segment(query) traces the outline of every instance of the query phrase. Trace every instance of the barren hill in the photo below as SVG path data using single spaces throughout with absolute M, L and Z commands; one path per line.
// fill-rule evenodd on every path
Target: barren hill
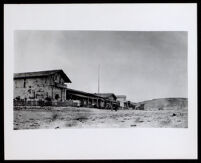
M 162 98 L 158 99 L 154 99 L 146 101 L 140 102 L 138 103 L 139 105 L 144 104 L 144 110 L 174 110 L 183 109 L 187 110 L 188 108 L 188 99 L 186 98 Z

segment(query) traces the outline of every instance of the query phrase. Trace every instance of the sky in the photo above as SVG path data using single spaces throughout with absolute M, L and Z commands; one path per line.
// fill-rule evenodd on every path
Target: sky
M 14 72 L 24 72 L 39 71 L 57 69 L 62 69 L 70 79 L 72 83 L 67 84 L 69 88 L 80 90 L 92 93 L 97 93 L 98 89 L 98 65 L 100 65 L 100 93 L 113 93 L 116 95 L 126 95 L 128 100 L 136 102 L 158 98 L 177 97 L 187 97 L 187 48 L 187 32 L 183 31 L 97 31 L 44 31 L 18 30 L 14 32 L 14 55 L 15 59 Z

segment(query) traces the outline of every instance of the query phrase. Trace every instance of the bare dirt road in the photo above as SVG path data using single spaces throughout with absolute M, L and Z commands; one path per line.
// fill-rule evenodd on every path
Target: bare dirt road
M 120 110 L 116 111 L 95 109 L 91 108 L 79 108 L 73 107 L 61 108 L 52 108 L 48 110 L 46 109 L 38 109 L 16 110 L 14 112 L 14 130 L 25 129 L 39 129 L 52 128 L 56 129 L 63 128 L 117 128 L 140 127 L 144 127 L 151 128 L 149 127 L 160 128 L 188 128 L 188 115 L 187 110 L 164 110 L 154 111 L 132 110 Z

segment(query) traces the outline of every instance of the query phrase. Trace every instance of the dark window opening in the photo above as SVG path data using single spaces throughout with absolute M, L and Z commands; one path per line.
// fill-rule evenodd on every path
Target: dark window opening
M 59 99 L 59 95 L 57 93 L 55 96 L 56 101 L 57 100 Z
M 24 79 L 24 89 L 26 86 L 26 79 Z

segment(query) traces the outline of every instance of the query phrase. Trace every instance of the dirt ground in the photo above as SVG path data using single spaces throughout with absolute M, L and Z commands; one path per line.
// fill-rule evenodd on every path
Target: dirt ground
M 188 128 L 188 114 L 187 110 L 161 110 L 155 111 L 133 110 L 120 110 L 116 111 L 95 109 L 91 108 L 79 108 L 73 107 L 61 108 L 57 108 L 45 109 L 38 109 L 16 110 L 14 112 L 14 130 L 25 129 L 40 129 L 51 128 L 55 129 L 64 128 L 119 128 L 139 127 L 151 128 L 149 127 L 158 128 Z

